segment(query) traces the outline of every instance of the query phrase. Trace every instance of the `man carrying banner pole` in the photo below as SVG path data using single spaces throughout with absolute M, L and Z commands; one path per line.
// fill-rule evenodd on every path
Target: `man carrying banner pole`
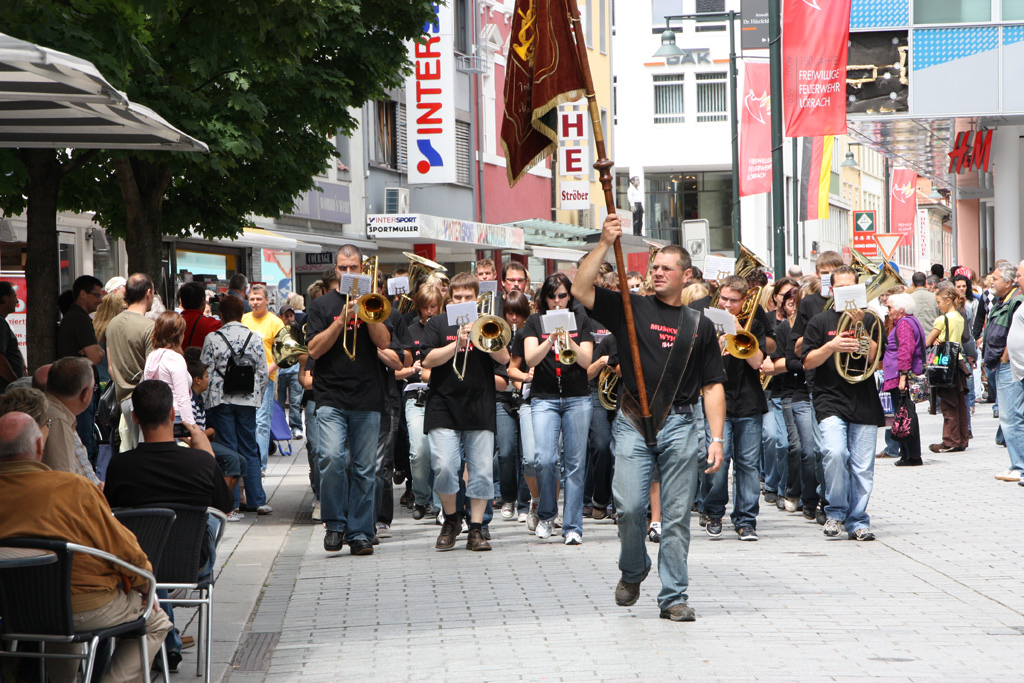
M 689 275 L 690 261 L 687 250 L 674 246 L 663 248 L 654 261 L 655 297 L 632 297 L 625 281 L 626 270 L 620 242 L 621 228 L 614 206 L 610 170 L 614 164 L 607 156 L 577 5 L 571 0 L 519 0 L 515 9 L 506 78 L 502 141 L 511 185 L 558 144 L 553 118 L 558 104 L 587 96 L 598 160 L 594 165 L 600 174 L 608 214 L 599 244 L 580 266 L 572 293 L 620 339 L 629 338 L 620 353 L 630 359 L 622 363 L 624 391 L 614 429 L 617 465 L 614 488 L 621 540 L 619 565 L 622 575 L 615 592 L 617 605 L 632 606 L 652 565 L 644 544 L 646 503 L 655 461 L 661 474 L 663 530 L 658 566 L 663 586 L 658 598 L 662 618 L 678 621 L 694 621 L 695 613 L 687 603 L 687 563 L 690 508 L 695 497 L 700 446 L 692 408 L 701 387 L 712 440 L 708 450 L 709 473 L 721 467 L 724 414 L 723 370 L 711 322 L 681 304 L 682 284 Z M 621 302 L 611 291 L 594 287 L 594 281 L 610 247 L 614 249 L 620 284 Z M 648 380 L 656 383 L 653 400 L 648 402 Z M 641 306 L 639 322 L 633 318 L 635 306 Z M 641 365 L 641 355 L 648 360 L 646 371 Z

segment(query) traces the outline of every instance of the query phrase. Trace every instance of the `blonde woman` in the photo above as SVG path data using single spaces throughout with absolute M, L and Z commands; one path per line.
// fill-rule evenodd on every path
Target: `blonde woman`
M 93 325 L 97 341 L 104 352 L 103 360 L 95 366 L 98 374 L 99 381 L 104 385 L 111 380 L 107 356 L 106 331 L 111 320 L 125 310 L 124 298 L 122 293 L 106 294 L 93 317 Z

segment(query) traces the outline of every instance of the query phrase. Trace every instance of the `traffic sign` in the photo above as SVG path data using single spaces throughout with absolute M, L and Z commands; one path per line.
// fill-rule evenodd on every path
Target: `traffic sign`
M 853 239 L 853 247 L 867 257 L 872 258 L 877 258 L 878 254 L 877 245 L 873 238 L 876 230 L 876 212 L 873 210 L 853 211 L 854 228 Z
M 883 254 L 886 261 L 892 261 L 896 250 L 900 244 L 904 236 L 902 233 L 879 233 L 874 235 L 874 240 L 878 248 Z

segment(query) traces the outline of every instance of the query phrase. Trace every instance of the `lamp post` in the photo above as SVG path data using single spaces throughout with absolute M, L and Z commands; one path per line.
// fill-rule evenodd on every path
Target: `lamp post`
M 668 27 L 671 20 L 719 21 L 724 19 L 728 21 L 730 49 L 729 56 L 730 118 L 730 130 L 732 147 L 732 232 L 735 258 L 739 256 L 740 235 L 739 184 L 739 154 L 737 100 L 737 78 L 735 36 L 735 23 L 739 14 L 732 10 L 725 12 L 716 12 L 696 14 L 665 15 L 666 29 L 662 34 L 661 47 L 654 53 L 654 57 L 673 57 L 681 55 L 685 52 L 676 45 L 676 34 Z

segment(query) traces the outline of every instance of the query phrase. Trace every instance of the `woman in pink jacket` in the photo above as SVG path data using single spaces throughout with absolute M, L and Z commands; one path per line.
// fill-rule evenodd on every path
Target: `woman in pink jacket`
M 186 322 L 180 315 L 172 311 L 163 311 L 156 319 L 153 331 L 153 352 L 147 357 L 144 372 L 144 380 L 154 379 L 166 382 L 172 389 L 176 416 L 183 423 L 196 424 L 191 405 L 191 391 L 192 379 L 188 371 L 182 348 Z

